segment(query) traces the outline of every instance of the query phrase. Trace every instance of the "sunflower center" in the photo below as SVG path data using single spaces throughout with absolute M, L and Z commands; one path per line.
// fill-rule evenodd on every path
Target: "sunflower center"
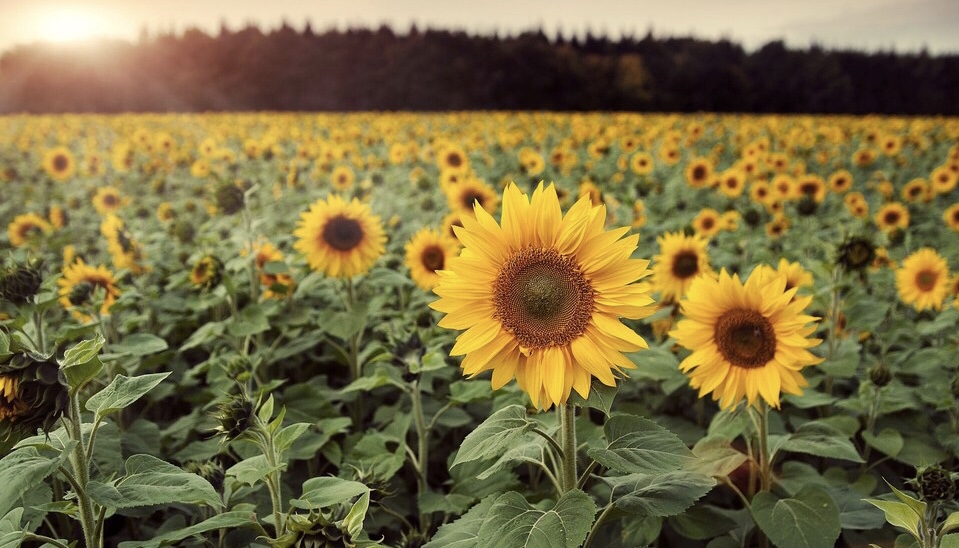
M 681 279 L 686 279 L 696 275 L 699 271 L 699 260 L 696 253 L 688 250 L 676 254 L 672 266 L 672 272 L 675 277 Z
M 702 218 L 701 225 L 704 230 L 711 230 L 715 225 L 715 221 L 714 219 L 710 217 Z
M 938 279 L 938 276 L 936 272 L 928 270 L 922 270 L 916 274 L 915 281 L 917 287 L 924 292 L 929 292 L 934 288 Z
M 451 167 L 456 168 L 460 167 L 463 163 L 463 159 L 461 158 L 459 154 L 454 152 L 455 153 L 449 153 L 446 158 L 447 164 Z
M 898 212 L 887 212 L 885 215 L 885 222 L 890 225 L 898 222 L 900 217 Z
M 693 168 L 692 173 L 692 178 L 695 180 L 703 180 L 706 176 L 706 168 L 700 165 L 698 165 Z
M 445 255 L 442 249 L 436 246 L 430 246 L 423 250 L 421 254 L 421 261 L 423 266 L 428 270 L 434 272 L 444 268 Z
M 468 193 L 464 195 L 464 204 L 467 209 L 472 209 L 474 205 L 474 202 L 479 202 L 482 207 L 483 201 L 483 196 L 478 193 Z
M 348 251 L 356 247 L 362 240 L 364 235 L 362 227 L 357 220 L 351 219 L 342 215 L 340 215 L 330 219 L 323 228 L 322 237 L 323 242 L 339 251 Z
M 58 154 L 53 157 L 52 165 L 55 171 L 59 172 L 64 171 L 69 167 L 69 161 L 66 156 L 61 154 Z
M 754 368 L 763 366 L 775 357 L 776 345 L 776 336 L 774 328 L 768 319 L 758 311 L 738 308 L 725 312 L 718 320 L 715 326 L 714 335 L 717 347 L 721 354 L 733 365 L 746 368 Z
M 514 335 L 523 348 L 538 348 L 566 344 L 584 332 L 591 318 L 594 302 L 594 290 L 573 259 L 561 255 L 552 249 L 528 248 L 512 255 L 501 269 L 493 287 L 494 316 L 501 321 L 505 329 Z

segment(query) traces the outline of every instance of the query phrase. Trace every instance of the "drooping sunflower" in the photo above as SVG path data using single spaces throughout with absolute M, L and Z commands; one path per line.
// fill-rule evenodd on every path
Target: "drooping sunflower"
M 438 230 L 426 227 L 418 231 L 405 246 L 405 262 L 410 271 L 410 276 L 419 287 L 428 291 L 440 283 L 440 277 L 437 271 L 444 269 L 451 259 L 459 253 L 459 246 L 456 240 Z
M 33 213 L 28 213 L 16 216 L 8 226 L 8 236 L 12 247 L 20 247 L 30 242 L 30 238 L 38 234 L 51 234 L 54 228 L 42 217 Z
M 909 210 L 903 204 L 896 202 L 893 202 L 883 205 L 874 217 L 874 221 L 879 229 L 888 232 L 898 229 L 904 229 L 908 228 L 910 220 Z
M 121 206 L 122 202 L 119 190 L 111 186 L 106 186 L 98 189 L 92 200 L 93 205 L 97 212 L 103 215 L 116 212 Z
M 501 225 L 481 208 L 475 208 L 475 218 L 463 217 L 464 226 L 455 230 L 465 247 L 460 255 L 450 260 L 448 269 L 439 271 L 441 282 L 433 291 L 441 297 L 429 306 L 447 315 L 438 324 L 445 328 L 467 330 L 459 335 L 450 355 L 464 355 L 462 369 L 470 377 L 492 369 L 492 386 L 496 390 L 515 377 L 521 389 L 529 395 L 535 407 L 544 409 L 566 402 L 571 390 L 588 398 L 592 376 L 611 387 L 624 370 L 636 367 L 622 353 L 637 351 L 648 346 L 641 337 L 620 322 L 619 317 L 639 319 L 653 312 L 649 285 L 636 282 L 648 274 L 648 261 L 630 258 L 638 243 L 638 235 L 626 236 L 628 228 L 605 231 L 606 206 L 593 206 L 587 198 L 581 198 L 563 215 L 554 186 L 540 183 L 530 198 L 511 183 L 504 191 Z
M 902 265 L 896 272 L 896 284 L 900 299 L 906 304 L 912 305 L 917 311 L 928 309 L 940 310 L 949 290 L 950 276 L 947 262 L 936 250 L 927 247 L 914 252 L 903 261 Z
M 92 318 L 84 311 L 79 307 L 95 306 L 94 299 L 103 299 L 98 312 L 102 315 L 107 315 L 121 293 L 117 286 L 113 274 L 104 266 L 93 267 L 86 264 L 81 258 L 77 258 L 73 263 L 64 266 L 62 276 L 57 282 L 60 287 L 58 292 L 60 305 L 67 310 L 71 310 L 75 318 L 81 321 L 88 321 Z
M 672 233 L 668 232 L 657 238 L 659 246 L 661 252 L 653 258 L 652 276 L 651 281 L 654 288 L 660 292 L 663 301 L 673 301 L 684 295 L 694 279 L 701 275 L 712 276 L 713 272 L 710 266 L 707 249 L 708 239 L 698 235 L 687 236 L 681 232 Z
M 60 182 L 66 181 L 73 177 L 76 171 L 76 161 L 72 152 L 64 146 L 58 146 L 45 152 L 42 164 L 44 171 L 53 179 Z
M 354 198 L 349 204 L 337 195 L 331 195 L 325 200 L 319 200 L 312 204 L 307 212 L 303 213 L 293 234 L 299 239 L 293 244 L 295 249 L 305 255 L 311 268 L 332 277 L 346 278 L 367 272 L 385 251 L 386 236 L 380 218 L 372 213 L 370 206 Z
M 682 346 L 693 352 L 680 363 L 680 369 L 689 376 L 691 386 L 699 391 L 700 398 L 710 394 L 722 409 L 733 409 L 744 399 L 751 405 L 756 405 L 761 398 L 774 408 L 779 408 L 781 393 L 798 395 L 807 383 L 801 372 L 802 368 L 824 361 L 807 350 L 821 343 L 819 339 L 807 338 L 815 331 L 818 318 L 803 313 L 813 297 L 795 297 L 796 288 L 786 290 L 786 277 L 769 268 L 756 268 L 744 284 L 736 274 L 731 276 L 723 269 L 718 278 L 702 277 L 695 280 L 681 303 L 683 318 L 669 334 Z
M 223 269 L 223 263 L 216 257 L 212 255 L 207 255 L 200 258 L 192 267 L 190 273 L 190 281 L 193 286 L 199 289 L 206 290 L 212 289 L 219 284 L 222 279 Z
M 48 434 L 69 406 L 68 390 L 56 362 L 41 360 L 38 356 L 16 352 L 0 365 L 0 445 L 36 433 L 37 428 L 41 428 Z
M 943 214 L 943 220 L 950 229 L 956 232 L 959 232 L 959 203 L 955 203 L 945 210 Z

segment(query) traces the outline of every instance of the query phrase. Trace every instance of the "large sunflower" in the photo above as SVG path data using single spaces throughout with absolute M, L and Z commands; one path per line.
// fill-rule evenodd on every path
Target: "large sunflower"
M 93 299 L 102 299 L 99 313 L 106 316 L 120 294 L 113 275 L 105 266 L 94 267 L 86 265 L 82 259 L 77 258 L 75 262 L 63 268 L 63 275 L 57 282 L 60 287 L 59 292 L 59 301 L 65 310 L 72 310 L 74 317 L 82 321 L 89 321 L 90 317 L 81 307 L 94 307 Z
M 305 255 L 311 268 L 332 277 L 349 277 L 367 272 L 385 250 L 386 237 L 380 218 L 374 215 L 369 206 L 354 198 L 349 204 L 337 195 L 331 195 L 325 200 L 319 200 L 310 206 L 309 210 L 301 214 L 301 219 L 293 233 L 298 238 L 293 247 Z
M 708 239 L 699 235 L 687 236 L 680 232 L 672 233 L 668 232 L 657 238 L 661 252 L 653 258 L 653 271 L 652 284 L 661 294 L 663 301 L 669 301 L 677 299 L 685 293 L 694 279 L 701 275 L 712 275 L 707 251 Z
M 945 259 L 932 248 L 922 248 L 912 254 L 903 261 L 901 268 L 896 271 L 896 284 L 900 299 L 905 303 L 911 305 L 918 311 L 930 308 L 940 310 L 949 290 L 950 278 L 948 266 Z
M 441 280 L 437 271 L 443 270 L 452 258 L 456 256 L 459 250 L 459 246 L 456 240 L 438 230 L 430 228 L 423 228 L 414 235 L 405 247 L 405 260 L 411 277 L 416 284 L 423 289 L 428 290 L 436 286 Z
M 744 284 L 736 274 L 731 276 L 723 269 L 718 278 L 702 277 L 695 280 L 681 303 L 681 310 L 685 317 L 670 334 L 679 344 L 693 352 L 680 363 L 680 369 L 689 375 L 691 386 L 699 390 L 700 398 L 710 393 L 723 409 L 733 409 L 745 398 L 750 405 L 755 405 L 760 397 L 773 407 L 779 408 L 781 392 L 798 395 L 807 383 L 801 373 L 801 368 L 824 361 L 809 352 L 808 348 L 818 345 L 821 340 L 808 338 L 815 330 L 817 318 L 802 313 L 813 297 L 795 297 L 796 288 L 786 290 L 786 277 L 769 268 L 757 268 Z
M 622 354 L 646 348 L 645 340 L 619 321 L 620 317 L 639 319 L 654 311 L 647 283 L 633 283 L 648 275 L 648 261 L 630 258 L 637 245 L 638 235 L 624 237 L 629 228 L 604 231 L 605 206 L 593 206 L 587 197 L 579 199 L 563 217 L 554 185 L 539 184 L 530 199 L 511 183 L 504 191 L 501 225 L 481 207 L 475 207 L 475 218 L 463 217 L 463 227 L 455 230 L 464 247 L 461 255 L 450 260 L 447 269 L 439 271 L 441 282 L 434 290 L 441 298 L 429 306 L 447 314 L 438 324 L 443 328 L 467 330 L 459 335 L 450 355 L 464 355 L 462 368 L 469 377 L 492 369 L 492 386 L 496 390 L 515 377 L 521 389 L 529 395 L 534 406 L 545 409 L 566 402 L 571 390 L 587 398 L 592 377 L 611 387 L 624 369 L 636 367 Z

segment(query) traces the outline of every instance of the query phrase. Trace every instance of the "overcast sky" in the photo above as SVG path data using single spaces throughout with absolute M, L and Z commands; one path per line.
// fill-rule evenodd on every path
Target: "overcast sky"
M 779 0 L 475 0 L 229 0 L 0 0 L 0 50 L 71 33 L 70 27 L 63 29 L 63 19 L 98 28 L 97 34 L 134 41 L 144 27 L 150 34 L 194 27 L 215 33 L 222 21 L 235 30 L 253 21 L 265 30 L 277 27 L 284 19 L 299 30 L 308 19 L 317 32 L 333 27 L 389 25 L 403 33 L 413 22 L 421 28 L 463 29 L 476 33 L 515 33 L 541 26 L 550 36 L 559 30 L 568 36 L 590 31 L 616 38 L 626 32 L 642 37 L 651 28 L 655 36 L 693 36 L 709 39 L 729 38 L 752 50 L 771 40 L 784 39 L 789 46 L 805 47 L 814 42 L 829 48 L 880 49 L 907 52 L 925 47 L 932 53 L 959 53 L 959 0 L 810 0 L 790 2 Z

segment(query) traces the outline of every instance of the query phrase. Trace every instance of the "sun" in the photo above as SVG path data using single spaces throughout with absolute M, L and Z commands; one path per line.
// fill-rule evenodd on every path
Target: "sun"
M 37 30 L 38 38 L 43 41 L 57 43 L 75 42 L 103 36 L 108 29 L 105 21 L 93 11 L 73 6 L 59 6 L 47 13 L 43 13 L 37 20 Z

